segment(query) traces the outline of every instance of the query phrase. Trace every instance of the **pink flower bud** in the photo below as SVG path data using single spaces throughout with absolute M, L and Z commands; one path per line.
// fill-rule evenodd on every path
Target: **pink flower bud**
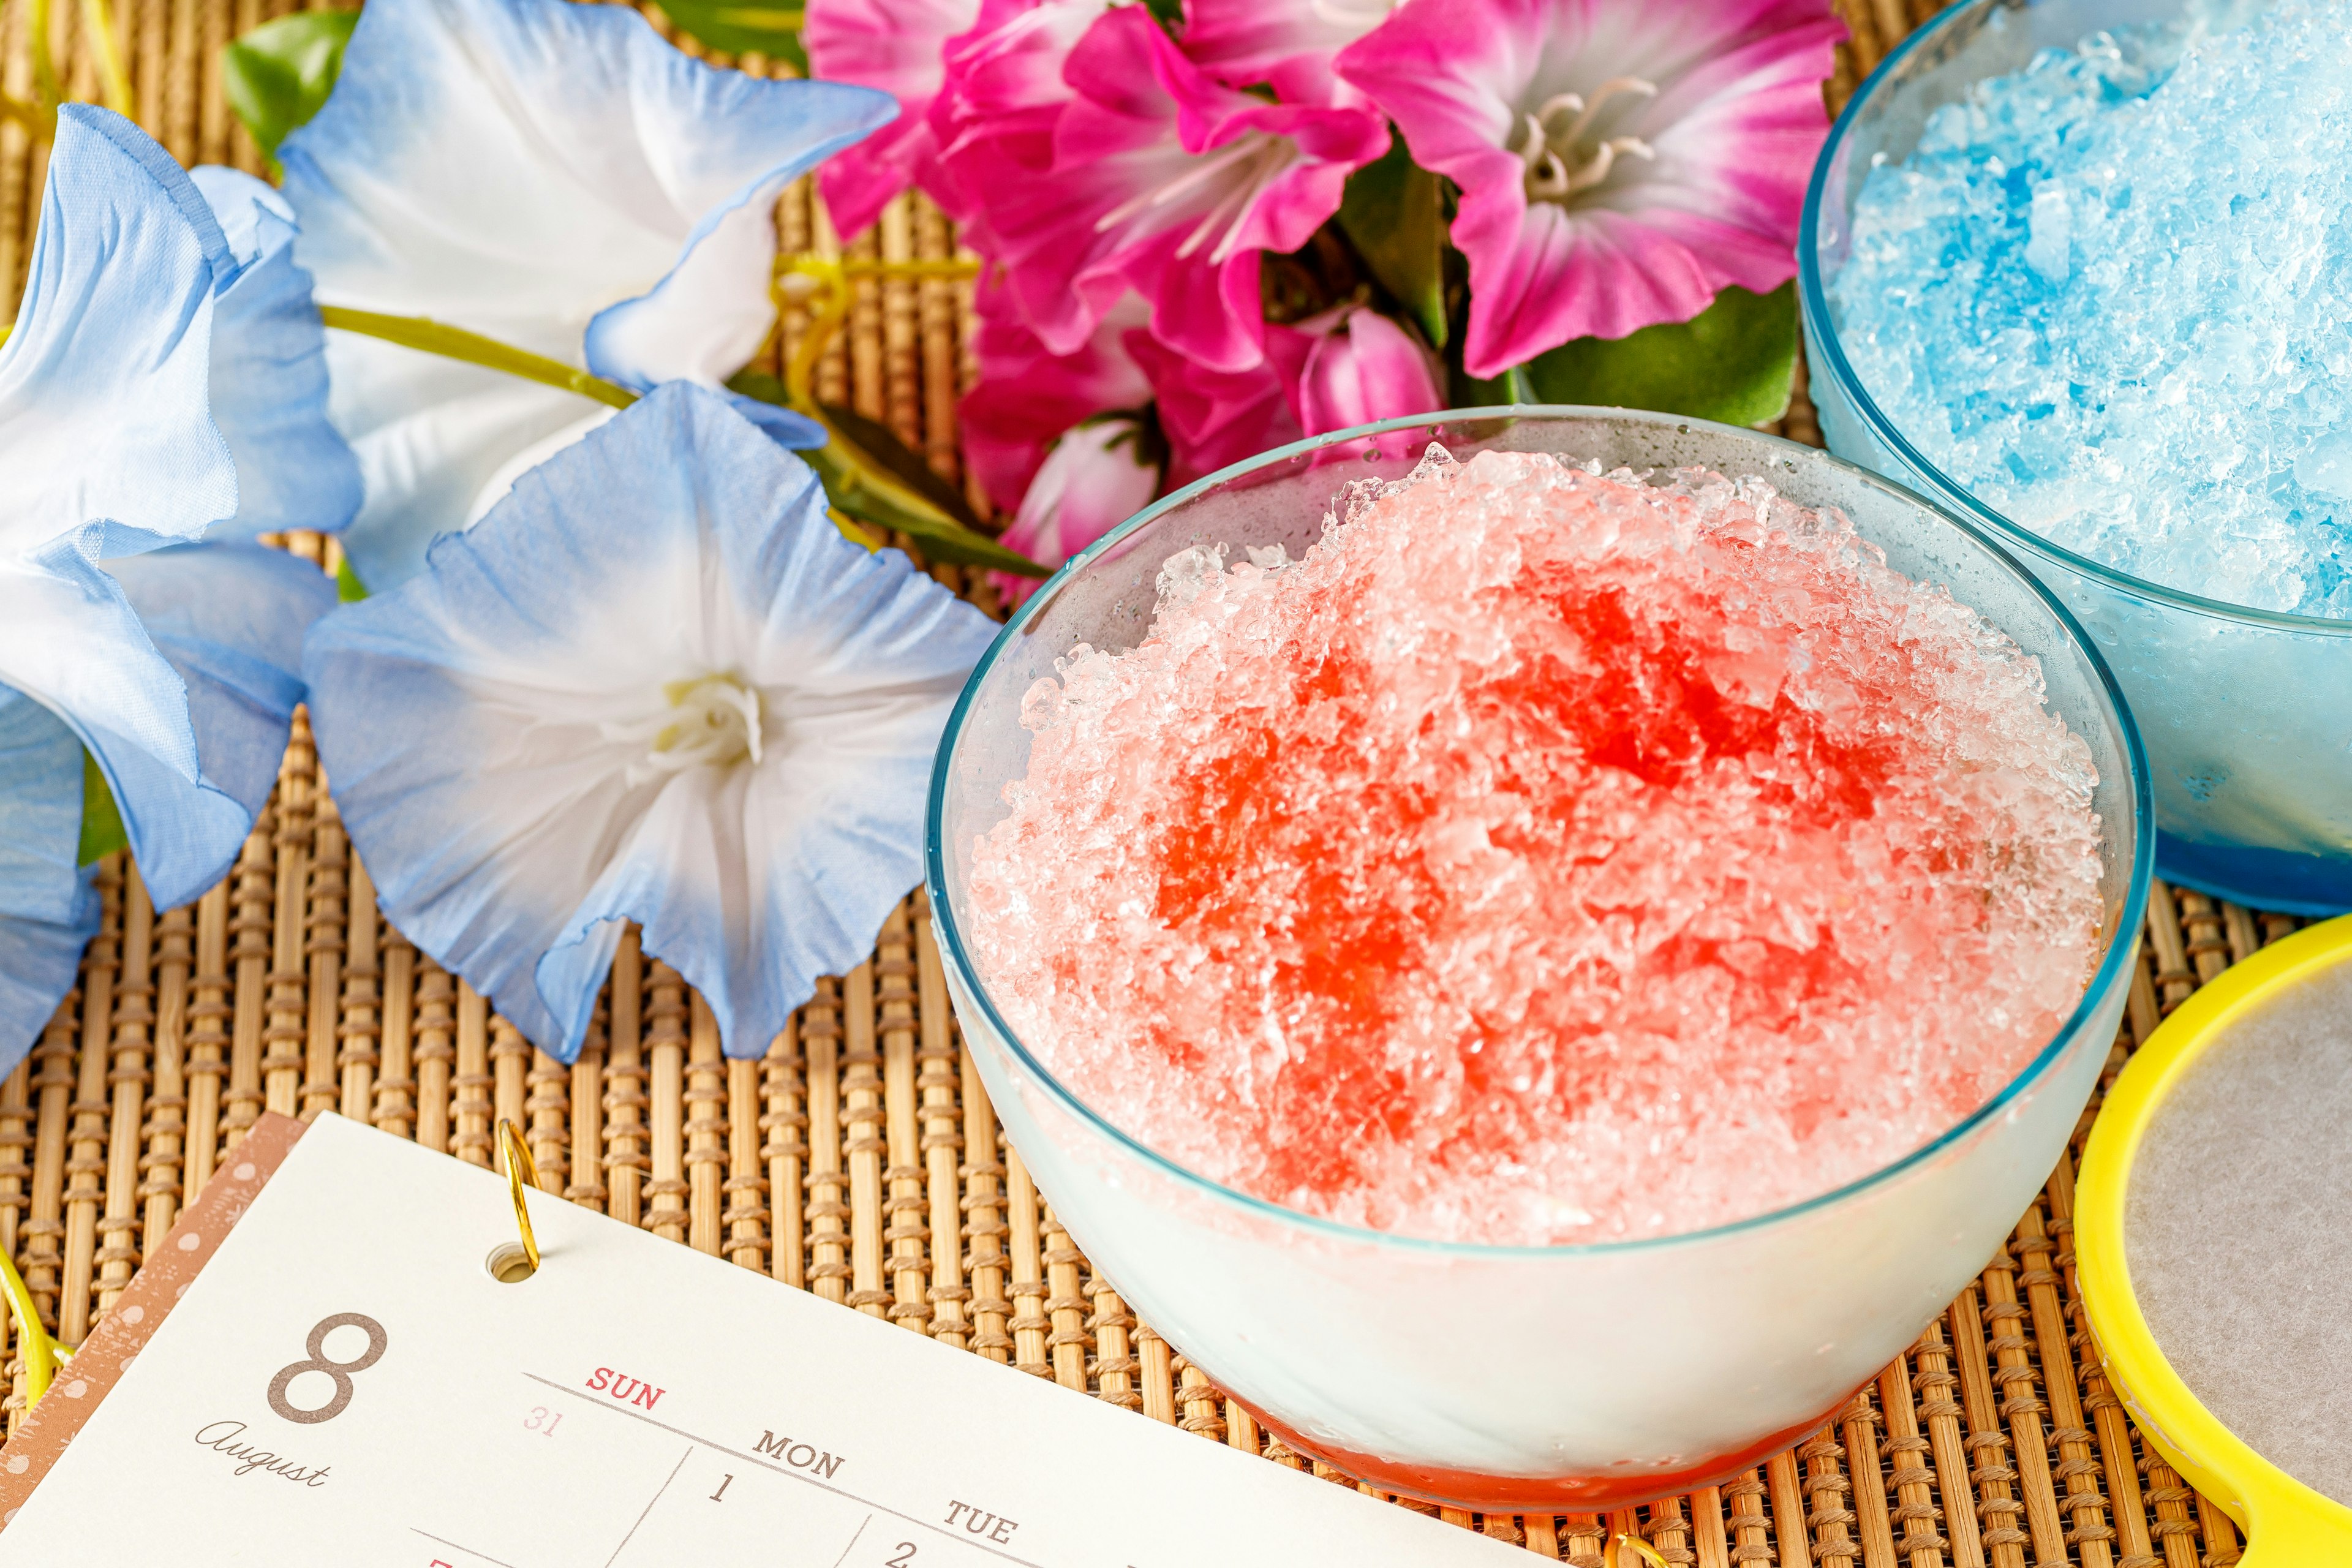
M 1266 353 L 1284 381 L 1286 396 L 1306 435 L 1312 436 L 1387 418 L 1439 411 L 1445 406 L 1438 362 L 1415 336 L 1395 321 L 1368 308 L 1341 306 L 1292 326 L 1268 328 Z
M 1084 422 L 1063 433 L 1030 483 L 1013 521 L 1002 537 L 1002 543 L 1045 565 L 1058 565 L 1147 505 L 1158 490 L 1160 476 L 1158 462 L 1145 460 L 1140 451 L 1145 437 L 1139 421 L 1131 416 L 1107 416 Z M 1009 604 L 1020 604 L 1038 584 L 1038 580 L 996 572 L 992 577 Z

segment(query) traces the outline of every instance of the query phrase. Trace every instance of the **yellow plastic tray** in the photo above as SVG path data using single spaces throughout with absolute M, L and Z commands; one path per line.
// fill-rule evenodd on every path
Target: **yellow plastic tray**
M 2081 1286 L 2092 1336 L 2116 1390 L 2146 1438 L 2200 1490 L 2220 1504 L 2249 1535 L 2241 1568 L 2312 1568 L 2352 1563 L 2352 1510 L 2295 1479 L 2254 1450 L 2202 1404 L 2171 1365 L 2150 1330 L 2132 1284 L 2125 1247 L 2124 1215 L 2134 1161 L 2157 1110 L 2205 1050 L 2221 1041 L 2233 1022 L 2286 985 L 2352 958 L 2352 916 L 2345 916 L 2277 942 L 2218 976 L 2189 997 L 2136 1054 L 2110 1093 L 2089 1140 L 2079 1178 L 2076 1235 Z

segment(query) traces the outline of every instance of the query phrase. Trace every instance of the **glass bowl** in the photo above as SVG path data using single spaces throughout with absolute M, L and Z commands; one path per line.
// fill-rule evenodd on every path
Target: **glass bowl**
M 933 777 L 927 844 L 927 888 L 963 1037 L 1008 1135 L 1069 1233 L 1141 1317 L 1287 1443 L 1384 1488 L 1460 1507 L 1515 1510 L 1611 1509 L 1724 1479 L 1808 1433 L 1911 1342 L 1993 1253 L 2065 1145 L 2109 1051 L 2126 1001 L 2150 872 L 2147 788 L 2138 740 L 2107 669 L 2064 609 L 1978 528 L 1830 455 L 1745 430 L 1624 410 L 1520 407 L 1398 420 L 1301 442 L 1223 471 L 1162 500 L 1071 562 L 1015 615 L 978 666 L 948 723 Z M 1123 650 L 1146 634 L 1160 562 L 1197 544 L 1309 546 L 1344 483 L 1406 473 L 1434 440 L 1462 458 L 1486 448 L 1539 450 L 1649 470 L 1701 465 L 1732 476 L 1761 475 L 1801 505 L 1841 507 L 1899 572 L 1944 584 L 2041 659 L 2053 708 L 2090 745 L 2097 769 L 2109 943 L 2093 982 L 2064 1027 L 1999 1096 L 1923 1149 L 1847 1187 L 1771 1215 L 1703 1232 L 1622 1244 L 1520 1247 L 1448 1244 L 1382 1234 L 1306 1215 L 1216 1184 L 1160 1156 L 1066 1089 L 1013 1034 L 990 997 L 968 946 L 967 862 L 973 841 L 1004 816 L 1003 785 L 1025 774 L 1031 736 L 1020 722 L 1023 695 L 1076 642 Z
M 1916 489 L 1997 538 L 2067 605 L 2113 667 L 2144 733 L 2152 765 L 2158 874 L 2206 893 L 2277 910 L 2318 915 L 2352 909 L 2352 621 L 2270 612 L 2210 600 L 2137 578 L 2050 543 L 1985 505 L 1917 451 L 1866 393 L 1842 347 L 1826 286 L 1848 257 L 1851 213 L 1870 169 L 1909 156 L 1932 110 L 1962 98 L 1976 81 L 2021 69 L 2042 48 L 2069 48 L 2095 30 L 2180 16 L 2184 0 L 1971 0 L 1948 9 L 1892 53 L 1856 93 L 1833 129 L 1809 188 L 1800 239 L 1800 290 L 1812 396 L 1830 450 Z

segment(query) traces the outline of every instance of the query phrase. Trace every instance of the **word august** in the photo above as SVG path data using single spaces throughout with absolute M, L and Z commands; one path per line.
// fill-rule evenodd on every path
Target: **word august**
M 215 1450 L 236 1465 L 235 1474 L 240 1477 L 257 1471 L 313 1488 L 324 1487 L 329 1478 L 330 1466 L 305 1468 L 295 1465 L 290 1458 L 239 1439 L 247 1429 L 247 1424 L 237 1421 L 217 1421 L 204 1426 L 194 1436 L 199 1445 Z

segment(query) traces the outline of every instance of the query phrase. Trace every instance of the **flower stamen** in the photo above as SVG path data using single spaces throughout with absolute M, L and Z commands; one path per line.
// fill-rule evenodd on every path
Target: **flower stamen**
M 1234 164 L 1257 156 L 1266 137 L 1265 132 L 1252 132 L 1199 160 L 1186 172 L 1163 184 L 1145 191 L 1117 206 L 1095 221 L 1096 233 L 1104 232 L 1152 207 L 1164 205 L 1181 197 Z
M 1233 192 L 1176 253 L 1180 258 L 1186 257 L 1222 222 L 1224 233 L 1210 255 L 1212 265 L 1222 264 L 1238 247 L 1245 221 L 1261 195 L 1293 161 L 1293 150 L 1284 139 L 1269 137 L 1247 184 Z
M 1524 112 L 1517 136 L 1528 198 L 1564 204 L 1607 181 L 1621 156 L 1654 159 L 1654 149 L 1638 136 L 1622 135 L 1588 142 L 1587 136 L 1611 100 L 1625 97 L 1652 98 L 1659 91 L 1657 85 L 1641 77 L 1622 76 L 1605 79 L 1589 96 L 1569 91 L 1552 95 L 1532 112 Z
M 1369 30 L 1392 15 L 1397 0 L 1373 0 L 1360 8 L 1354 8 L 1328 0 L 1310 0 L 1309 12 L 1318 19 L 1329 24 Z
M 1573 143 L 1582 138 L 1603 108 L 1612 97 L 1628 94 L 1645 99 L 1655 97 L 1659 90 L 1657 85 L 1644 79 L 1630 76 L 1621 76 L 1606 79 L 1596 88 L 1589 100 L 1579 100 L 1576 105 L 1576 117 L 1559 138 L 1562 142 Z M 1543 118 L 1549 122 L 1550 107 L 1548 103 Z M 1576 99 L 1578 95 L 1567 94 L 1562 98 Z
M 608 721 L 598 726 L 605 739 L 646 746 L 646 753 L 628 766 L 628 784 L 706 765 L 727 768 L 747 759 L 756 765 L 762 758 L 763 731 L 759 692 L 730 674 L 715 674 L 690 680 L 668 682 L 661 689 L 667 710 L 635 721 Z
M 1255 130 L 1196 161 L 1181 174 L 1120 204 L 1094 221 L 1095 232 L 1104 233 L 1153 208 L 1163 207 L 1196 194 L 1221 175 L 1234 175 L 1233 181 L 1180 245 L 1175 256 L 1186 259 L 1215 240 L 1209 260 L 1221 264 L 1237 248 L 1244 221 L 1258 199 L 1296 157 L 1296 147 L 1288 138 Z

